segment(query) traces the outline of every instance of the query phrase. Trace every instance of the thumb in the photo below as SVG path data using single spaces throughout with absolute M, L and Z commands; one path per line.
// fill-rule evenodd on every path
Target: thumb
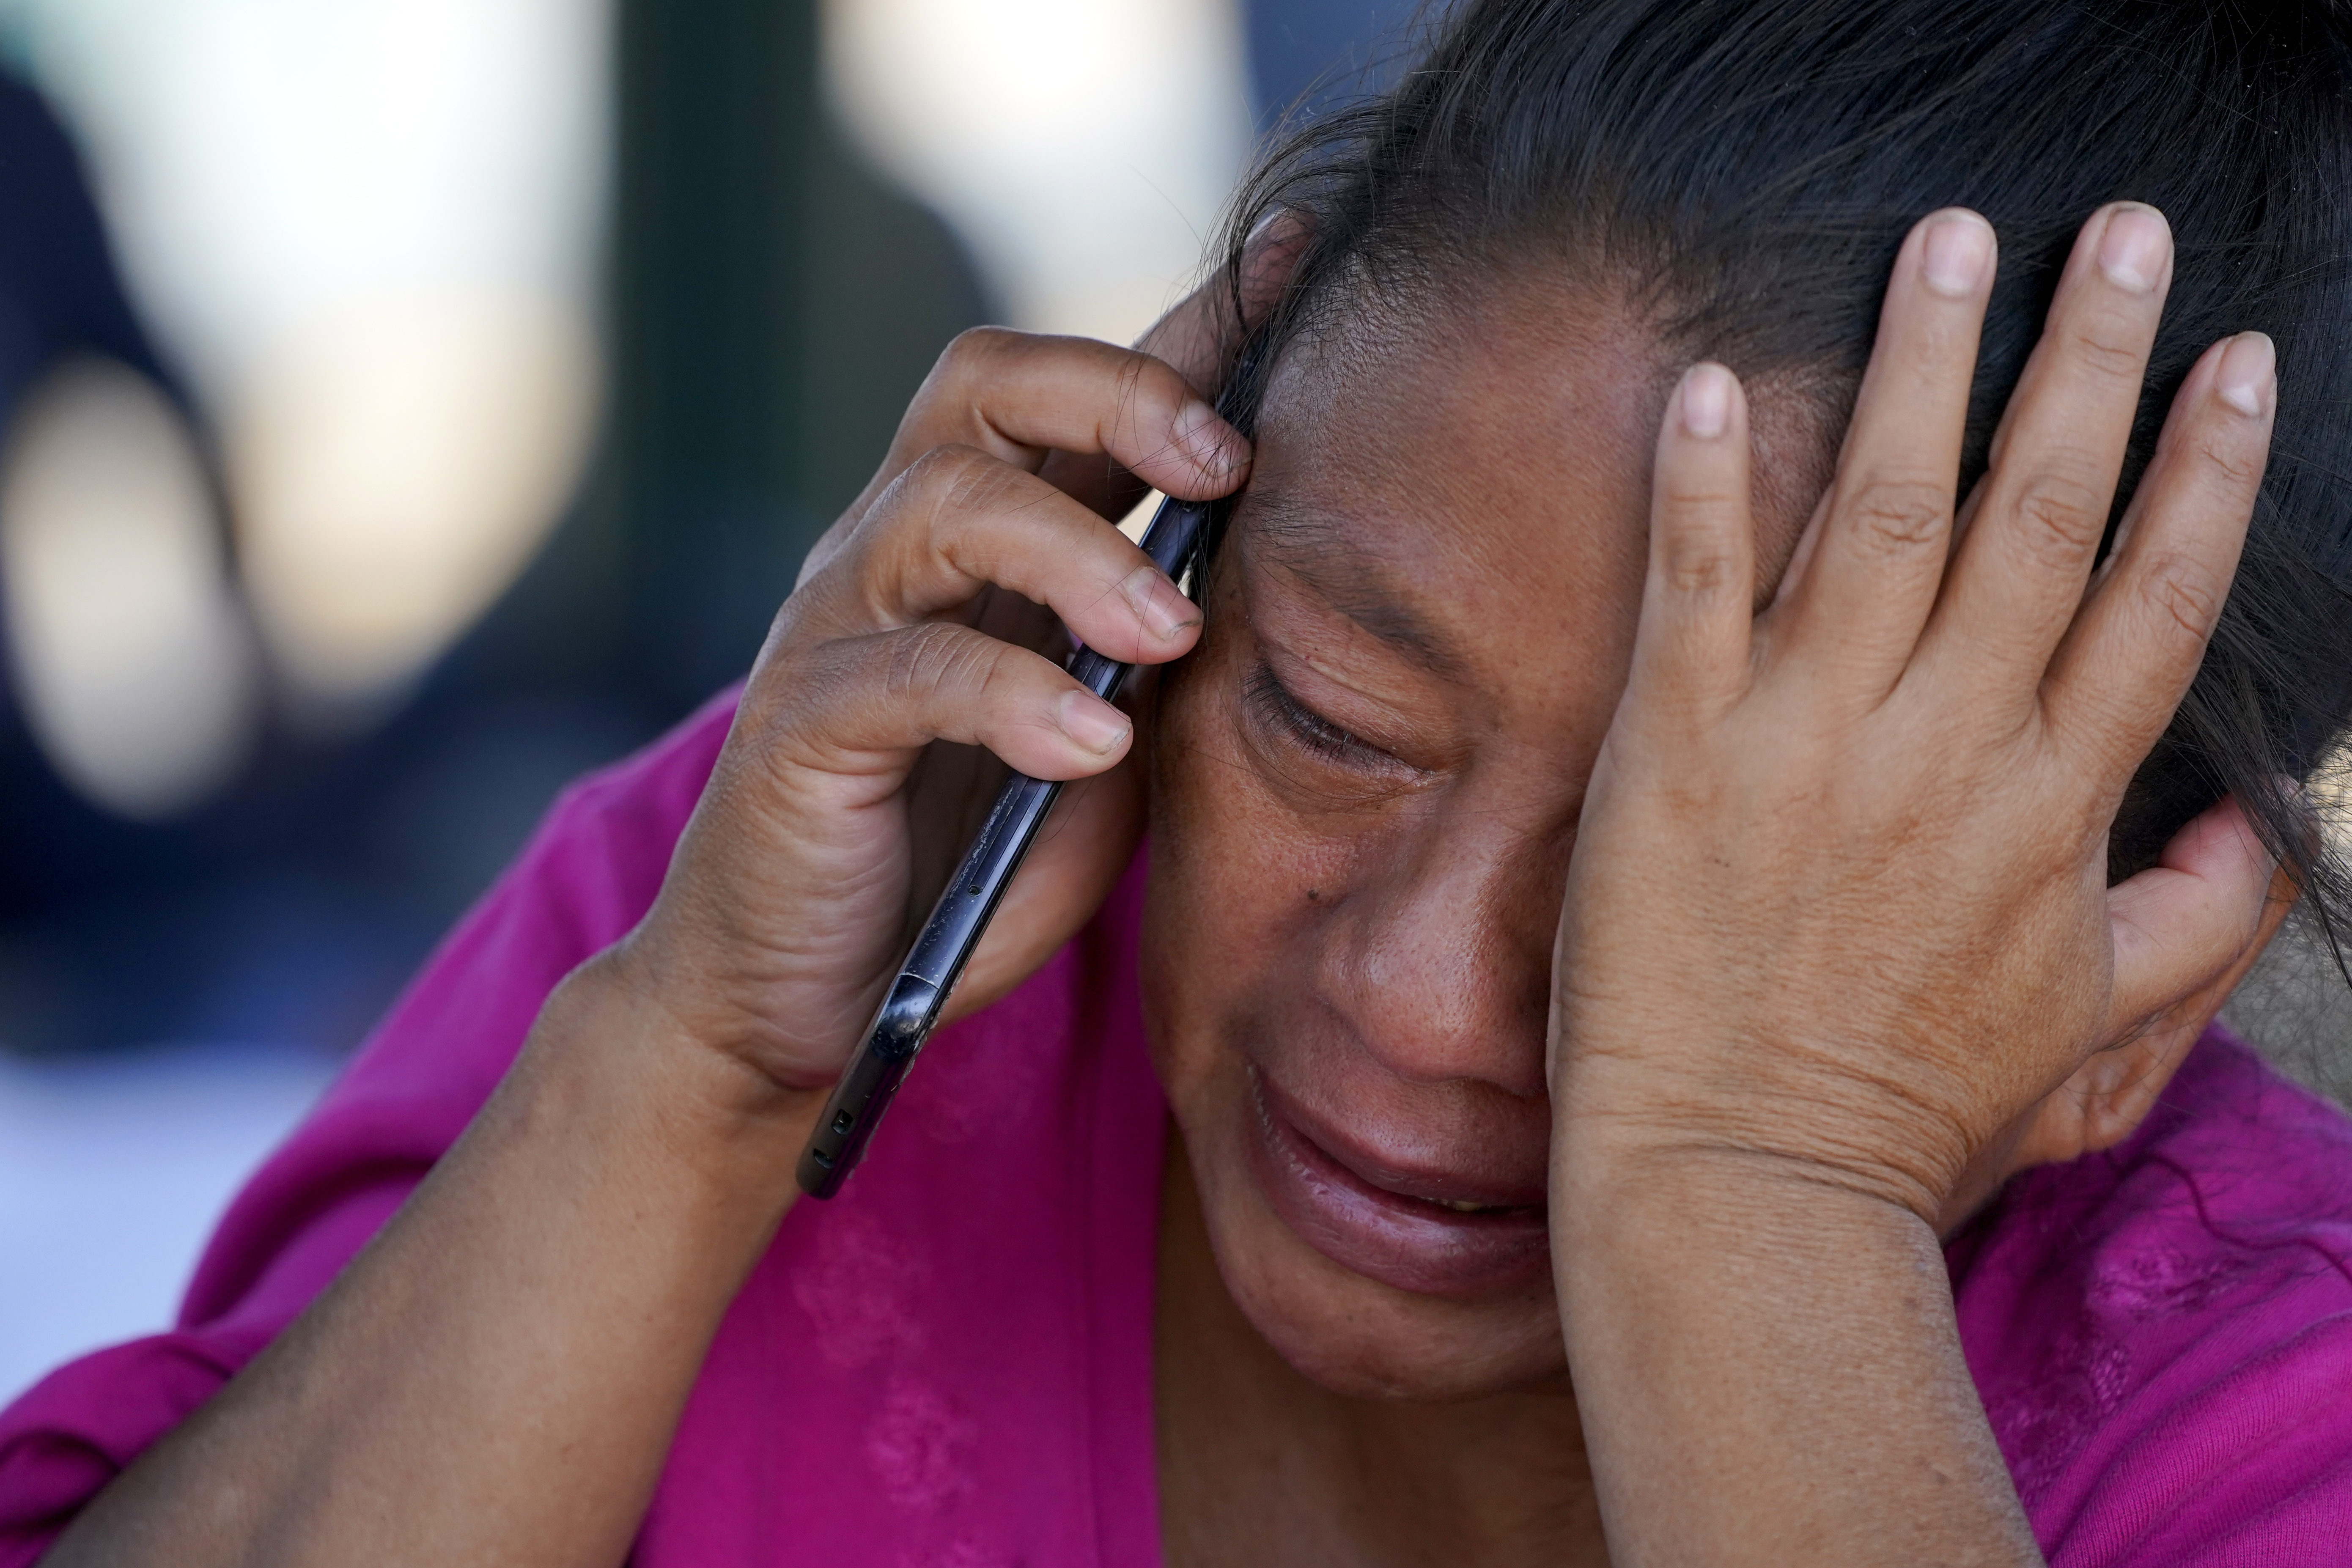
M 2108 889 L 2107 902 L 2115 963 L 2108 1038 L 2116 1037 L 2209 985 L 2251 953 L 2262 933 L 2277 860 L 2261 841 L 2235 796 L 2227 796 L 2180 829 L 2164 849 L 2158 865 Z

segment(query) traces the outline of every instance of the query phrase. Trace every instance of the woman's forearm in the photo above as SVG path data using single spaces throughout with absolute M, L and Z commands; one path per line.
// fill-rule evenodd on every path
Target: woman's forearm
M 199 1413 L 101 1493 L 46 1560 L 53 1568 L 275 1564 L 617 1564 L 625 1555 L 658 1476 L 677 1420 L 719 1320 L 795 1193 L 791 1170 L 816 1099 L 776 1096 L 727 1059 L 678 1040 L 602 963 L 573 976 L 549 1005 L 520 1061 L 473 1126 L 373 1244 L 278 1341 Z
M 1553 1195 L 1556 1269 L 1571 1369 L 1614 1562 L 1621 1568 L 1749 1564 L 2038 1564 L 2042 1562 L 1962 1357 L 1940 1247 L 1925 1222 L 1885 1200 L 1715 1156 L 1618 1161 L 1570 1158 Z

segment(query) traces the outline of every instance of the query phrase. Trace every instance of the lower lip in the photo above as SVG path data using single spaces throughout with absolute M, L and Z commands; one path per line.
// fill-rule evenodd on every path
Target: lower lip
M 1285 1223 L 1318 1251 L 1345 1268 L 1406 1292 L 1459 1298 L 1525 1289 L 1549 1276 L 1549 1224 L 1540 1209 L 1463 1213 L 1376 1187 L 1330 1156 L 1271 1107 L 1253 1082 L 1251 1157 L 1260 1185 Z

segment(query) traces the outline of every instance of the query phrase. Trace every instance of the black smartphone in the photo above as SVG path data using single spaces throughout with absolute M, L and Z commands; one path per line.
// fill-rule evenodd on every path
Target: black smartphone
M 1063 786 L 1014 772 L 1004 784 L 987 818 L 928 918 L 831 1095 L 797 1164 L 798 1184 L 819 1199 L 835 1196 L 868 1147 L 878 1122 L 941 1015 L 944 1006 Z M 1171 580 L 1181 583 L 1202 546 L 1216 501 L 1189 502 L 1168 498 L 1160 504 L 1140 542 L 1142 549 Z M 1133 667 L 1081 647 L 1066 665 L 1075 679 L 1106 701 L 1115 697 Z

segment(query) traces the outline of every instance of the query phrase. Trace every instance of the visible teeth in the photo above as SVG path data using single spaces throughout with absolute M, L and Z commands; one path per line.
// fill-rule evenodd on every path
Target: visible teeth
M 1457 1212 L 1467 1213 L 1484 1212 L 1493 1206 L 1474 1202 L 1449 1200 L 1438 1200 L 1445 1206 Z

